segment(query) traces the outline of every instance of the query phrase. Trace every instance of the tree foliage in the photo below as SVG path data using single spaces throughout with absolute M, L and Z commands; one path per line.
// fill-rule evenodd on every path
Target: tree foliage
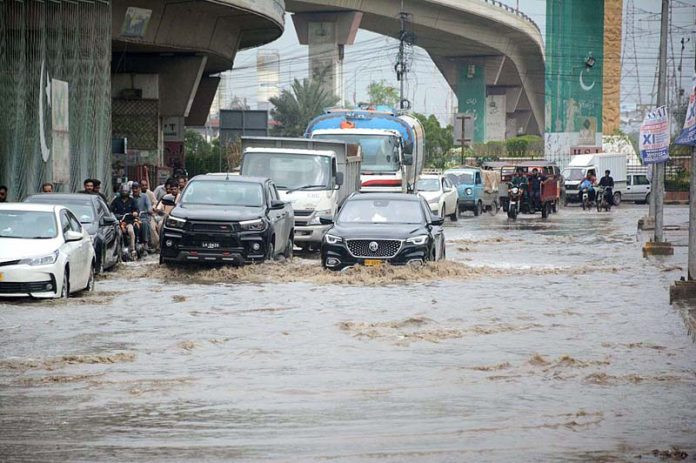
M 323 89 L 319 79 L 312 80 L 304 79 L 300 82 L 296 78 L 289 89 L 284 89 L 278 97 L 273 97 L 268 100 L 275 106 L 270 112 L 277 125 L 271 129 L 277 135 L 292 137 L 302 136 L 311 119 L 322 113 L 324 109 L 333 106 L 338 102 L 339 98 Z
M 185 167 L 190 177 L 200 174 L 222 171 L 230 171 L 239 166 L 241 158 L 241 148 L 240 143 L 234 143 L 228 146 L 221 146 L 220 139 L 216 138 L 209 142 L 201 135 L 198 132 L 188 129 L 185 135 L 185 150 L 186 156 Z
M 385 80 L 381 80 L 378 82 L 371 82 L 367 89 L 368 95 L 371 103 L 377 105 L 387 105 L 393 107 L 397 107 L 399 104 L 399 92 L 395 87 L 389 86 Z
M 424 128 L 425 134 L 425 146 L 426 156 L 425 161 L 427 166 L 432 168 L 443 169 L 448 167 L 453 161 L 451 157 L 450 151 L 453 147 L 453 127 L 450 125 L 443 127 L 434 115 L 426 116 L 415 112 L 414 116 L 420 121 Z

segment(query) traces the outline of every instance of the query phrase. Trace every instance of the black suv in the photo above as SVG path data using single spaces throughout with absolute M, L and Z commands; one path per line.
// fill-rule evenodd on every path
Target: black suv
M 444 221 L 441 217 L 432 215 L 430 208 L 425 200 L 418 195 L 399 193 L 355 193 L 347 199 L 335 219 L 325 217 L 319 218 L 323 224 L 334 224 L 324 236 L 321 248 L 322 267 L 337 271 L 355 265 L 377 266 L 387 263 L 398 265 L 440 260 L 445 258 L 445 242 L 442 226 Z
M 166 219 L 160 238 L 161 246 L 160 263 L 178 262 L 221 263 L 241 264 L 272 259 L 280 253 L 291 259 L 293 250 L 294 216 L 291 204 L 280 200 L 274 184 L 266 178 L 214 174 L 197 176 L 190 180 L 180 196 L 178 203 Z M 164 200 L 174 200 L 165 196 Z

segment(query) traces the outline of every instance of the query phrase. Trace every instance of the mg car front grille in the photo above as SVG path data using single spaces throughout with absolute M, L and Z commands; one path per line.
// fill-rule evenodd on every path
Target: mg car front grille
M 401 248 L 402 242 L 399 240 L 378 240 L 361 239 L 357 240 L 347 240 L 347 245 L 349 250 L 354 257 L 371 258 L 391 258 L 395 256 Z

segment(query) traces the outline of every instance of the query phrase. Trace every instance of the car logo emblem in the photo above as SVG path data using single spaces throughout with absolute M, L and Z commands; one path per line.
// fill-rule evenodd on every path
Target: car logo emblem
M 373 252 L 375 252 L 378 250 L 379 246 L 377 242 L 373 241 L 369 243 L 369 250 Z

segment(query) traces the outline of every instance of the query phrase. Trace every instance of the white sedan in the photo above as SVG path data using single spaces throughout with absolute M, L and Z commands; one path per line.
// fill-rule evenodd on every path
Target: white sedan
M 456 187 L 450 181 L 447 177 L 440 175 L 429 174 L 427 175 L 421 175 L 416 184 L 416 192 L 426 200 L 432 212 L 437 215 L 444 218 L 449 216 L 453 222 L 457 220 L 457 207 L 458 195 Z
M 90 237 L 73 213 L 63 206 L 21 203 L 0 203 L 0 297 L 17 297 L 28 296 L 40 298 L 62 297 L 67 298 L 73 292 L 81 290 L 92 291 L 94 286 L 94 268 L 95 256 Z

